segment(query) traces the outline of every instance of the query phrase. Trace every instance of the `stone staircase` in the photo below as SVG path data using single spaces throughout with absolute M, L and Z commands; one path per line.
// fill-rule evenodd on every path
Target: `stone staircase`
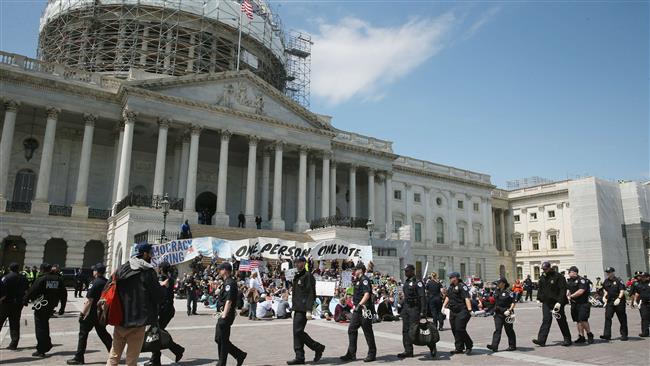
M 208 225 L 193 224 L 191 227 L 193 237 L 213 237 L 228 240 L 237 240 L 260 237 L 265 237 L 276 238 L 301 242 L 310 242 L 314 240 L 307 233 L 299 233 L 284 231 L 280 231 L 248 228 L 219 227 Z

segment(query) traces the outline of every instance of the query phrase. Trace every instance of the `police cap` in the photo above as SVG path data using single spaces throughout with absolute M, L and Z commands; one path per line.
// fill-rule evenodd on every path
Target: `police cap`
M 105 265 L 101 263 L 96 263 L 92 268 L 92 269 L 100 274 L 104 274 L 106 271 L 106 267 Z
M 612 267 L 608 267 L 603 271 L 606 273 L 610 273 L 615 272 L 615 269 Z
M 572 266 L 567 270 L 570 272 L 580 273 L 579 272 L 579 270 L 577 266 Z
M 232 271 L 232 267 L 231 263 L 227 262 L 224 262 L 219 265 L 218 269 L 221 270 L 223 269 L 228 271 Z
M 355 269 L 360 270 L 361 270 L 365 271 L 366 269 L 365 265 L 360 261 L 356 264 Z
M 295 260 L 295 262 L 301 262 L 305 263 L 306 262 L 306 258 L 304 256 L 300 256 L 301 257 L 297 257 Z
M 451 272 L 450 274 L 449 272 L 448 278 L 459 278 L 459 280 L 461 276 L 460 275 L 458 272 Z
M 551 263 L 547 261 L 546 261 L 542 263 L 542 269 L 545 270 L 552 268 L 551 267 Z
M 411 264 L 407 264 L 404 268 L 404 271 L 413 271 L 415 270 L 415 266 Z

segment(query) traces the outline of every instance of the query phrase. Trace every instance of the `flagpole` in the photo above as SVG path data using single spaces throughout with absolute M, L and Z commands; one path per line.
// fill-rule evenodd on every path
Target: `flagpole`
M 237 63 L 236 70 L 239 71 L 240 65 L 240 60 L 241 44 L 242 24 L 242 16 L 243 10 L 242 12 L 240 8 L 239 17 L 239 31 L 238 42 L 237 59 Z

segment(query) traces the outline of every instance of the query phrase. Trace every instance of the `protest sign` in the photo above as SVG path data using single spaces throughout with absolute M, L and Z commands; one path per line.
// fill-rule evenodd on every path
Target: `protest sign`
M 341 287 L 342 287 L 346 288 L 351 286 L 352 284 L 352 271 L 348 270 L 341 272 Z
M 293 268 L 285 271 L 285 276 L 286 280 L 292 282 L 295 275 L 296 270 L 297 269 Z
M 334 296 L 337 282 L 335 281 L 316 281 L 316 295 L 319 296 Z

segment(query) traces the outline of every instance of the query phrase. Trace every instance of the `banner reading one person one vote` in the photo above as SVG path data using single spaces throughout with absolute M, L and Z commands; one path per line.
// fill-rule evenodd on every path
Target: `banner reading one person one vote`
M 351 260 L 356 263 L 360 260 L 365 263 L 372 261 L 372 250 L 370 246 L 354 244 L 338 239 L 325 240 L 316 242 L 303 243 L 275 238 L 262 237 L 232 241 L 225 240 L 212 237 L 203 237 L 199 238 L 176 240 L 153 246 L 152 251 L 152 261 L 154 265 L 166 260 L 172 265 L 192 260 L 200 255 L 225 259 L 235 258 L 236 260 L 247 259 L 254 257 L 260 257 L 268 259 L 294 259 L 301 256 L 310 257 L 316 260 Z

